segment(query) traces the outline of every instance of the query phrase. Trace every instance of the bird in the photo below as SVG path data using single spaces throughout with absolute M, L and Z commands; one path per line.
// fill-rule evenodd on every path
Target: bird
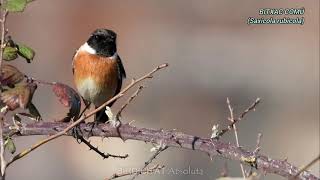
M 124 78 L 126 78 L 126 73 L 120 57 L 117 51 L 117 34 L 112 30 L 100 28 L 93 31 L 86 42 L 80 46 L 80 47 L 76 52 L 73 58 L 73 75 L 76 88 L 87 106 L 93 104 L 96 108 L 100 106 L 120 92 Z M 95 114 L 94 122 L 99 123 L 104 123 L 110 120 L 110 117 L 105 113 L 105 109 L 102 109 Z M 115 101 L 113 101 L 107 108 L 112 106 Z

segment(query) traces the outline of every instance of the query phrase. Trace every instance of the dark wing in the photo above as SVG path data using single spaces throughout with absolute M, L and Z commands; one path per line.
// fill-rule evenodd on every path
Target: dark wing
M 119 76 L 122 76 L 119 78 L 126 78 L 126 73 L 123 65 L 121 59 L 119 55 L 117 55 L 117 62 L 119 70 Z
M 118 54 L 117 58 L 118 72 L 119 70 L 118 75 L 118 83 L 115 95 L 119 93 L 121 90 L 123 78 L 126 78 L 126 73 L 120 57 Z
M 126 73 L 120 57 L 121 56 L 117 55 L 117 59 L 118 71 L 118 81 L 116 90 L 114 96 L 118 94 L 121 90 L 122 84 L 123 79 L 126 78 Z M 112 106 L 115 101 L 114 101 L 108 105 L 111 107 Z

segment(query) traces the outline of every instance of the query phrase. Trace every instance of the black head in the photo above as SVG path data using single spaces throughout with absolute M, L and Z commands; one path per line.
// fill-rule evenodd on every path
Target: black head
M 109 57 L 113 56 L 116 52 L 117 50 L 116 46 L 116 42 L 117 34 L 111 30 L 105 29 L 97 29 L 92 33 L 87 42 L 88 45 L 95 50 L 97 55 L 99 55 Z

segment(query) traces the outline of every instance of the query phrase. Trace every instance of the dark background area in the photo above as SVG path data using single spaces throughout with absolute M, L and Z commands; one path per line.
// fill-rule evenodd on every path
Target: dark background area
M 287 159 L 299 167 L 309 162 L 319 154 L 319 0 L 303 1 L 253 1 L 183 0 L 168 1 L 144 0 L 139 1 L 95 0 L 90 1 L 78 0 L 44 0 L 32 2 L 22 14 L 9 14 L 7 28 L 16 41 L 24 42 L 34 48 L 37 54 L 33 62 L 29 65 L 22 59 L 13 62 L 23 71 L 31 76 L 48 81 L 58 81 L 74 86 L 72 76 L 72 57 L 76 49 L 87 40 L 88 36 L 94 29 L 102 27 L 112 29 L 118 33 L 118 50 L 127 72 L 128 77 L 124 84 L 129 84 L 131 78 L 140 76 L 163 62 L 169 63 L 170 67 L 156 75 L 154 79 L 146 83 L 147 87 L 128 109 L 123 114 L 124 122 L 135 120 L 135 126 L 155 128 L 176 129 L 183 132 L 206 137 L 210 136 L 212 124 L 226 125 L 228 114 L 226 98 L 230 98 L 236 113 L 240 113 L 258 97 L 263 99 L 255 112 L 251 112 L 244 121 L 238 125 L 240 144 L 248 149 L 254 150 L 258 133 L 263 132 L 262 152 L 274 158 Z M 122 170 L 141 167 L 152 154 L 149 149 L 153 146 L 142 142 L 128 141 L 124 143 L 118 139 L 93 138 L 92 142 L 104 151 L 119 154 L 129 153 L 130 157 L 126 160 L 110 159 L 104 160 L 82 144 L 77 144 L 75 140 L 69 137 L 62 137 L 40 148 L 8 169 L 7 179 L 76 179 L 80 180 L 93 179 L 102 179 Z M 158 175 L 142 176 L 138 179 L 198 179 L 205 180 L 217 178 L 225 160 L 217 157 L 211 162 L 206 154 L 184 150 L 168 149 L 154 162 L 166 165 L 165 174 Z M 277 8 L 296 8 L 305 7 L 305 25 L 246 25 L 247 17 L 259 17 L 259 9 L 268 7 Z M 49 88 L 40 86 L 36 92 L 34 100 L 45 120 L 53 120 L 63 117 L 67 110 L 61 106 Z M 43 137 L 23 137 L 16 140 L 18 150 L 28 147 Z M 193 169 L 202 169 L 203 175 L 177 174 L 170 173 L 172 169 L 184 170 L 189 168 Z M 231 176 L 241 176 L 239 162 L 228 161 Z M 235 143 L 233 132 L 228 132 L 223 140 Z M 112 109 L 117 111 L 126 98 L 118 101 Z M 312 172 L 319 176 L 319 163 L 311 168 Z M 273 175 L 268 175 L 262 179 L 282 179 Z

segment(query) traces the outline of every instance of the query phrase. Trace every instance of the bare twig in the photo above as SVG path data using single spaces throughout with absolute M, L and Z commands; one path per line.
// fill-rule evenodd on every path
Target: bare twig
M 86 119 L 92 116 L 109 104 L 123 96 L 125 92 L 126 92 L 140 82 L 146 79 L 151 78 L 154 73 L 168 66 L 168 64 L 162 64 L 157 67 L 150 72 L 136 80 L 134 80 L 119 93 L 115 96 L 103 104 L 99 107 L 89 113 L 85 116 L 81 117 L 63 130 L 53 135 L 52 135 L 45 139 L 35 144 L 29 148 L 16 155 L 8 162 L 7 166 L 11 165 L 14 162 L 19 159 L 20 159 L 36 149 L 42 145 L 47 143 L 61 136 L 65 135 L 73 128 L 79 124 Z
M 260 145 L 261 143 L 262 133 L 258 133 L 256 144 L 256 147 L 254 151 L 253 150 L 253 154 L 257 157 L 257 156 L 261 149 L 261 145 Z M 247 178 L 248 177 L 252 176 L 253 172 L 253 167 L 251 166 L 249 171 L 245 174 L 247 174 Z
M 1 35 L 0 52 L 0 72 L 1 72 L 3 57 L 3 51 L 5 47 L 5 35 L 6 29 L 5 31 L 6 18 L 8 14 L 8 11 L 5 9 L 1 8 L 1 14 L 0 12 L 1 20 L 0 18 L 1 30 Z M 3 0 L 0 1 L 1 5 L 4 3 Z
M 312 166 L 318 161 L 320 160 L 320 153 L 318 156 L 309 163 L 300 169 L 294 177 L 294 179 L 298 177 L 301 173 L 306 171 L 306 170 Z
M 1 176 L 4 176 L 7 165 L 4 155 L 5 151 L 4 145 L 3 130 L 3 122 L 4 120 L 2 115 L 1 114 L 0 121 L 0 153 L 1 169 Z
M 230 130 L 233 129 L 233 125 L 237 123 L 243 119 L 247 113 L 251 111 L 251 110 L 255 110 L 255 107 L 259 104 L 261 99 L 259 98 L 258 97 L 252 105 L 251 105 L 244 111 L 243 112 L 238 118 L 234 119 L 234 121 L 230 123 L 227 127 L 227 128 L 221 130 L 216 137 L 216 139 L 217 139 Z
M 137 97 L 144 87 L 145 86 L 139 86 L 139 87 L 130 97 L 126 102 L 126 103 L 122 105 L 116 116 L 116 119 L 119 119 L 121 116 L 122 111 L 131 103 L 131 101 Z
M 260 103 L 261 99 L 259 98 L 257 98 L 254 103 L 250 104 L 252 105 L 250 106 L 244 111 L 243 112 L 238 119 L 238 121 L 239 121 L 244 118 L 246 114 L 252 110 L 255 111 L 256 106 Z
M 32 77 L 30 77 L 26 75 L 25 76 L 30 82 L 34 82 L 41 85 L 50 85 L 51 86 L 56 84 L 54 82 L 50 82 L 42 80 L 36 79 Z
M 255 150 L 254 151 L 255 154 L 258 154 L 261 148 L 261 147 L 260 143 L 261 144 L 262 133 L 258 133 L 257 141 Z
M 99 124 L 91 131 L 93 125 L 84 123 L 79 125 L 82 132 L 87 133 L 83 136 L 88 137 L 94 136 L 99 137 L 116 137 L 120 138 L 120 134 L 123 140 L 127 140 L 129 139 L 144 142 L 157 143 L 163 141 L 167 147 L 172 147 L 193 150 L 200 151 L 213 156 L 217 156 L 228 159 L 240 161 L 246 165 L 251 166 L 257 169 L 265 172 L 279 175 L 286 178 L 291 178 L 295 176 L 299 170 L 298 168 L 286 160 L 280 159 L 274 159 L 268 156 L 261 154 L 257 154 L 255 155 L 253 151 L 249 151 L 242 147 L 240 148 L 235 145 L 218 140 L 205 137 L 201 137 L 187 134 L 174 130 L 165 130 L 163 129 L 157 130 L 149 128 L 144 128 L 136 127 L 126 123 L 117 128 L 109 124 Z M 39 122 L 23 125 L 20 132 L 17 136 L 47 135 L 51 135 L 64 130 L 70 125 L 69 123 L 57 122 L 53 122 L 49 119 Z M 307 171 L 303 171 L 297 178 L 302 180 L 306 179 L 311 180 L 319 180 L 319 178 Z M 11 129 L 7 126 L 3 130 L 4 135 L 10 133 Z M 65 135 L 72 136 L 72 132 L 68 131 Z
M 230 114 L 230 118 L 228 118 L 232 123 L 236 120 L 234 120 L 234 115 L 232 106 L 231 106 L 229 98 L 227 98 L 227 103 Z M 238 134 L 236 124 L 233 124 L 233 128 L 234 130 L 235 136 L 237 147 L 240 147 L 238 136 Z M 245 171 L 243 166 L 240 162 L 240 166 L 242 174 L 244 179 L 246 178 Z
M 1 172 L 0 179 L 5 179 L 5 173 L 7 166 L 7 162 L 6 162 L 4 153 L 5 153 L 4 137 L 3 132 L 4 128 L 4 124 L 5 116 L 8 111 L 8 107 L 6 106 L 2 108 L 1 107 L 0 118 L 0 164 Z
M 90 149 L 88 150 L 92 150 L 99 154 L 103 159 L 106 159 L 110 157 L 124 159 L 128 157 L 129 156 L 128 154 L 124 155 L 115 155 L 108 153 L 104 153 L 99 150 L 98 147 L 95 147 L 88 141 L 82 136 L 81 136 L 79 137 L 78 137 L 81 141 L 82 142 L 86 144 Z
M 164 168 L 166 166 L 160 165 L 156 165 L 152 167 L 147 169 L 142 170 L 132 171 L 120 173 L 116 173 L 114 174 L 110 177 L 105 179 L 105 180 L 109 180 L 116 179 L 121 177 L 128 176 L 139 173 L 140 174 L 145 174 L 152 173 L 156 171 L 158 171 Z
M 148 161 L 145 162 L 143 167 L 142 167 L 141 171 L 144 171 L 151 162 L 162 152 L 168 148 L 168 146 L 162 146 L 162 144 L 160 144 L 160 145 L 154 154 L 150 157 Z M 141 173 L 142 172 L 138 172 L 130 179 L 133 180 L 138 177 Z

